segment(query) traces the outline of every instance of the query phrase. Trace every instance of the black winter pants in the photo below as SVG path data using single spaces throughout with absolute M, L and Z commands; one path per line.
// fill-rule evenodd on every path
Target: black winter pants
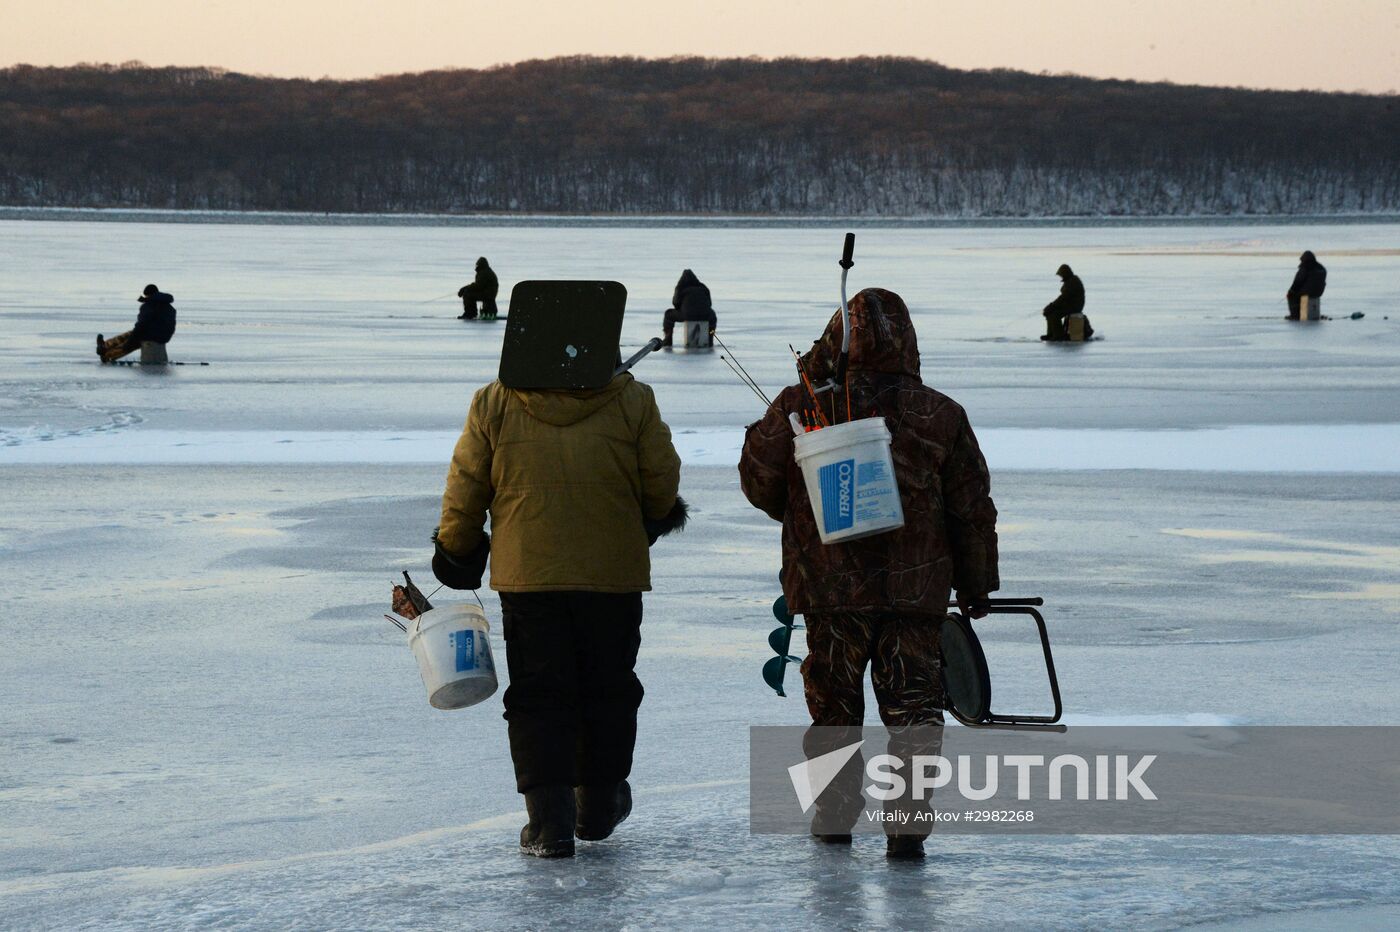
M 666 310 L 663 315 L 663 335 L 669 339 L 673 333 L 674 325 L 678 322 L 688 321 L 692 318 L 683 317 L 681 311 L 673 308 Z M 717 315 L 711 310 L 705 317 L 696 319 L 708 321 L 711 331 L 717 326 Z
M 1047 306 L 1043 311 L 1047 324 L 1047 339 L 1054 341 L 1063 341 L 1068 339 L 1068 333 L 1065 320 L 1067 314 Z
M 643 687 L 634 672 L 640 641 L 642 593 L 541 592 L 533 593 L 500 593 L 510 683 L 503 698 L 518 792 L 551 785 L 574 786 L 613 783 L 626 779 L 630 772 Z
M 477 319 L 478 315 L 477 304 L 481 305 L 480 316 L 484 319 L 494 319 L 499 315 L 495 298 L 479 295 L 468 286 L 463 291 L 462 297 L 464 310 L 461 316 L 467 319 Z

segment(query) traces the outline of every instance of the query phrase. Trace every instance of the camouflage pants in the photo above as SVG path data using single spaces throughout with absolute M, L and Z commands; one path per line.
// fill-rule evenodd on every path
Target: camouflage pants
M 135 339 L 133 331 L 129 331 L 104 340 L 99 354 L 103 362 L 113 362 L 131 353 L 141 349 L 141 342 Z
M 808 654 L 802 663 L 805 695 L 814 726 L 858 726 L 864 721 L 865 669 L 870 666 L 872 684 L 882 723 L 889 727 L 942 724 L 944 707 L 938 621 L 932 617 L 871 613 L 806 615 Z
M 809 760 L 859 740 L 864 717 L 865 669 L 870 666 L 872 684 L 881 720 L 891 732 L 888 753 L 906 760 L 915 754 L 936 755 L 941 748 L 944 696 L 942 684 L 939 626 L 937 618 L 879 613 L 846 613 L 804 616 L 809 651 L 802 664 L 805 694 L 813 725 L 803 742 Z M 812 830 L 820 834 L 849 832 L 862 811 L 863 756 L 857 753 L 817 801 Z M 887 833 L 928 835 L 927 825 L 886 823 Z M 912 811 L 923 807 L 910 800 L 892 800 L 885 809 Z

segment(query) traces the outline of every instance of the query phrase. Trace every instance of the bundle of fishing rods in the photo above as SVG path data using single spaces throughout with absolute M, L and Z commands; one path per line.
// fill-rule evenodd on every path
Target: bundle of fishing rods
M 788 347 L 795 361 L 800 382 L 806 390 L 810 403 L 789 416 L 795 434 L 800 434 L 836 425 L 838 421 L 837 388 L 843 388 L 845 396 L 845 421 L 853 420 L 848 368 L 851 324 L 847 294 L 847 275 L 853 266 L 854 234 L 849 232 L 845 236 L 842 257 L 838 264 L 842 267 L 841 281 L 842 345 L 834 377 L 821 386 L 815 386 L 806 370 L 801 357 L 789 342 Z M 744 384 L 763 402 L 766 408 L 771 407 L 772 402 L 715 331 L 711 329 L 711 336 L 725 352 L 720 357 Z M 824 408 L 819 395 L 830 392 L 830 417 Z

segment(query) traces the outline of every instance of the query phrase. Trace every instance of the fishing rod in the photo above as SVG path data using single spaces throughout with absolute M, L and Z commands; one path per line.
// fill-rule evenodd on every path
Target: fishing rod
M 831 426 L 823 412 L 816 392 L 802 362 L 801 358 L 793 346 L 788 344 L 790 351 L 795 359 L 801 382 L 807 390 L 815 412 L 815 419 L 818 423 L 814 424 L 812 428 Z M 795 433 L 805 432 L 806 424 L 803 431 L 798 431 L 794 425 Z
M 850 335 L 851 331 L 849 309 L 847 297 L 847 279 L 849 270 L 853 267 L 854 233 L 848 232 L 845 236 L 842 258 L 838 261 L 842 269 L 840 289 L 841 293 L 841 307 L 843 328 L 842 347 L 837 362 L 835 377 L 816 389 L 820 392 L 834 390 L 845 381 L 849 357 Z
M 853 267 L 854 233 L 848 231 L 845 235 L 842 256 L 838 263 L 842 269 L 841 281 L 842 344 L 833 379 L 820 386 L 815 386 L 808 377 L 800 357 L 790 343 L 789 348 L 796 360 L 800 377 L 812 400 L 816 415 L 812 426 L 831 426 L 836 423 L 835 397 L 833 396 L 831 416 L 828 420 L 817 396 L 821 393 L 834 390 L 843 384 L 846 389 L 846 405 L 847 421 L 851 421 L 851 400 L 847 378 L 851 327 L 847 291 L 848 271 Z M 712 328 L 709 335 L 726 353 L 720 356 L 748 388 L 770 407 L 772 403 L 751 375 L 734 356 L 732 351 Z M 799 434 L 811 429 L 794 414 L 790 419 L 795 433 Z
M 710 332 L 711 339 L 715 340 L 730 358 L 725 362 L 732 362 L 730 368 L 735 370 L 757 395 L 764 400 L 766 405 L 771 406 L 771 402 L 753 377 L 734 356 L 732 351 L 713 328 Z M 721 358 L 726 359 L 722 354 Z
M 849 356 L 850 334 L 851 330 L 847 297 L 847 278 L 849 270 L 853 267 L 854 233 L 847 232 L 844 239 L 842 259 L 838 262 L 842 269 L 840 290 L 843 325 L 843 337 L 842 348 L 835 379 L 836 384 L 845 381 Z
M 711 338 L 720 345 L 727 355 L 722 354 L 721 358 L 741 380 L 752 391 L 764 402 L 765 406 L 771 407 L 772 402 L 751 375 L 734 356 L 732 351 L 713 328 L 710 332 Z
M 431 298 L 420 301 L 414 302 L 412 306 L 418 306 L 451 297 L 457 296 L 457 292 L 450 292 Z
M 851 405 L 848 378 L 848 368 L 851 328 L 849 307 L 847 295 L 847 281 L 849 270 L 853 267 L 854 233 L 846 232 L 844 241 L 842 256 L 838 263 L 842 269 L 840 286 L 842 322 L 842 344 L 834 375 L 828 382 L 814 389 L 815 393 L 833 392 L 844 385 L 846 397 L 847 420 L 851 420 Z M 833 397 L 833 422 L 835 419 L 835 402 Z
M 722 354 L 720 358 L 731 369 L 744 385 L 752 391 L 755 395 L 761 401 L 767 406 L 771 406 L 771 402 L 756 384 L 746 378 L 728 357 Z

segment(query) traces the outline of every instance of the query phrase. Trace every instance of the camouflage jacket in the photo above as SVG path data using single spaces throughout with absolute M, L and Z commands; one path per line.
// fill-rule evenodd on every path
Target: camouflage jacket
M 739 469 L 743 491 L 752 504 L 783 524 L 783 590 L 793 613 L 872 611 L 943 616 L 953 588 L 964 597 L 982 596 L 998 589 L 996 518 L 988 469 L 964 410 L 950 398 L 922 384 L 915 333 L 906 306 L 896 293 L 868 288 L 849 303 L 852 329 L 848 369 L 852 419 L 883 415 L 893 436 L 892 453 L 906 521 L 901 529 L 847 543 L 822 545 L 802 475 L 794 460 L 789 413 L 811 410 L 810 395 L 801 384 L 784 388 L 762 419 L 748 427 Z M 804 369 L 815 386 L 833 376 L 843 334 L 839 309 L 818 341 L 803 358 Z M 820 395 L 828 418 L 846 421 L 845 391 Z

